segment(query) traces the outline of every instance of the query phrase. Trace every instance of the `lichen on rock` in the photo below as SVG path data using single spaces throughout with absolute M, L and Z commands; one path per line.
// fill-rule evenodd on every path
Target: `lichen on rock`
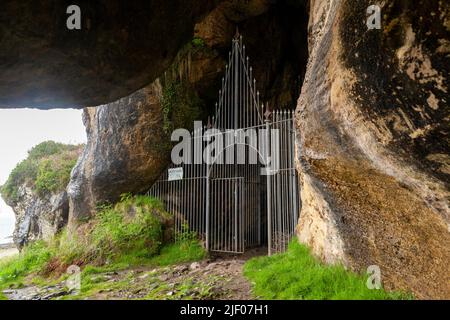
M 383 30 L 368 30 L 364 22 L 369 1 L 344 0 L 340 1 L 314 3 L 310 30 L 315 30 L 308 69 L 297 109 L 298 164 L 302 185 L 302 205 L 298 235 L 301 241 L 309 244 L 317 255 L 328 261 L 343 263 L 350 268 L 363 272 L 371 265 L 378 265 L 382 273 L 383 285 L 389 289 L 412 291 L 418 298 L 448 298 L 450 294 L 448 283 L 450 252 L 448 245 L 450 238 L 450 214 L 448 204 L 448 179 L 446 158 L 437 155 L 448 154 L 448 107 L 448 80 L 450 73 L 448 57 L 439 50 L 440 42 L 433 39 L 450 37 L 441 20 L 426 16 L 403 1 L 392 1 L 383 5 Z M 441 17 L 447 6 L 440 1 L 422 1 L 419 6 Z M 430 32 L 437 36 L 429 37 Z

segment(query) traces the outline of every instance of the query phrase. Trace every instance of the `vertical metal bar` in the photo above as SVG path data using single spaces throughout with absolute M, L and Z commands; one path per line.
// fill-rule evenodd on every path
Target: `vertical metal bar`
M 285 122 L 285 112 L 283 109 L 281 119 L 281 125 L 282 131 L 281 129 L 282 141 L 280 150 L 281 152 L 281 169 L 282 167 L 281 176 L 281 184 L 282 182 L 281 189 L 281 197 L 282 213 L 281 211 L 282 217 L 282 233 L 281 250 L 284 251 L 285 241 L 287 228 L 286 223 L 286 194 L 285 189 L 286 185 L 285 176 L 285 167 L 286 169 L 285 162 L 286 158 L 285 147 L 286 143 L 285 138 L 286 129 Z
M 291 137 L 290 116 L 290 112 L 288 112 L 287 117 L 287 160 L 287 169 L 288 167 L 287 174 L 288 182 L 289 194 L 287 206 L 288 206 L 288 210 L 289 232 L 289 241 L 290 239 L 292 234 L 293 224 L 293 214 L 292 205 L 293 205 L 292 201 L 293 195 L 292 185 L 291 158 Z
M 246 71 L 247 75 L 246 80 L 247 78 L 246 85 L 246 93 L 245 97 L 246 103 L 246 119 L 245 123 L 246 127 L 249 127 L 249 95 L 251 91 L 251 89 L 249 86 L 248 80 L 249 64 L 249 59 L 247 56 L 247 66 Z
M 213 210 L 213 218 L 214 216 L 213 222 L 214 238 L 214 243 L 213 248 L 218 249 L 219 240 L 220 236 L 220 231 L 221 227 L 219 223 L 219 201 L 217 201 L 218 192 L 219 188 L 218 180 L 211 180 L 213 187 L 213 191 L 212 196 L 214 209 Z
M 241 201 L 240 199 L 241 207 L 241 217 L 244 212 L 243 210 L 245 203 L 245 199 L 243 193 L 243 188 L 244 180 L 241 180 L 240 187 L 240 195 Z M 241 240 L 241 251 L 243 252 L 245 249 L 245 245 L 243 231 L 243 226 L 241 222 L 240 226 Z
M 299 208 L 298 195 L 299 192 L 298 187 L 298 180 L 297 173 L 295 167 L 295 131 L 294 116 L 292 113 L 291 118 L 291 124 L 292 128 L 291 135 L 292 133 L 291 139 L 292 137 L 292 150 L 291 154 L 293 173 L 293 182 L 294 210 L 293 217 L 294 215 L 294 234 L 298 221 Z
M 210 189 L 209 168 L 209 159 L 210 155 L 208 153 L 207 158 L 208 160 L 206 166 L 206 194 L 206 202 L 205 206 L 206 218 L 206 238 L 205 242 L 206 246 L 206 250 L 209 251 L 210 249 L 210 244 L 209 240 L 210 234 Z
M 238 236 L 238 182 L 236 179 L 234 182 L 233 180 L 234 190 L 234 220 L 235 218 L 234 226 L 234 230 L 235 238 L 234 236 L 235 247 L 235 251 L 239 251 L 238 244 L 238 240 L 240 240 Z
M 271 172 L 266 172 L 267 186 L 267 228 L 268 234 L 267 232 L 268 240 L 268 255 L 270 256 L 272 253 L 272 223 L 271 218 L 272 220 L 271 207 Z M 269 170 L 268 163 L 269 165 L 270 151 L 270 129 L 269 120 L 266 120 L 265 126 L 266 132 L 266 147 L 265 145 L 266 151 L 266 166 L 267 170 Z
M 235 99 L 235 108 L 234 121 L 235 123 L 234 128 L 237 129 L 239 128 L 239 106 L 240 90 L 240 86 L 239 82 L 241 63 L 240 65 L 239 56 L 240 52 L 239 41 L 236 41 L 236 49 L 235 58 L 236 62 L 235 77 L 235 88 L 236 86 L 234 101 Z
M 223 247 L 225 250 L 227 246 L 228 234 L 228 229 L 227 220 L 225 219 L 225 215 L 228 215 L 229 206 L 229 202 L 227 190 L 227 186 L 225 182 L 225 180 L 221 180 L 223 189 L 224 199 L 221 218 L 222 218 L 223 232 L 223 238 L 222 236 L 223 243 Z
M 228 237 L 227 242 L 228 246 L 227 247 L 227 251 L 231 251 L 232 249 L 232 245 L 233 241 L 232 236 L 232 229 L 233 217 L 232 213 L 233 208 L 232 203 L 233 205 L 232 185 L 229 181 L 230 180 L 226 180 L 227 187 L 228 201 L 228 210 L 226 220 L 227 218 L 227 231 Z

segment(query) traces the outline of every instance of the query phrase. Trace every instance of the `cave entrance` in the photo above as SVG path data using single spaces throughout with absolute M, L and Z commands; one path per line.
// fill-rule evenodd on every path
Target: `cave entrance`
M 203 239 L 207 249 L 212 252 L 235 253 L 243 253 L 254 247 L 268 246 L 268 254 L 285 251 L 294 234 L 299 212 L 299 193 L 298 178 L 294 163 L 294 153 L 295 139 L 293 117 L 293 110 L 270 110 L 268 106 L 261 103 L 259 94 L 241 37 L 237 36 L 233 41 L 232 47 L 215 110 L 214 117 L 210 118 L 207 126 L 197 125 L 187 141 L 183 141 L 182 162 L 171 165 L 150 190 L 148 194 L 162 200 L 167 210 L 174 215 L 175 240 L 184 239 L 186 232 L 193 232 Z

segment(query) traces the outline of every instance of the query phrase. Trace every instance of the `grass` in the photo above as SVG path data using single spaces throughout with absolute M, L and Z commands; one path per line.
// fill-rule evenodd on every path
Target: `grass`
M 97 266 L 89 265 L 84 268 L 81 275 L 82 282 L 81 287 L 81 292 L 75 296 L 68 296 L 69 299 L 82 299 L 95 296 L 96 294 L 110 290 L 115 291 L 119 291 L 136 290 L 137 288 L 133 281 L 133 277 L 129 276 L 114 282 L 108 282 L 101 276 L 109 272 L 115 272 L 129 269 L 135 267 L 162 267 L 184 263 L 201 260 L 206 256 L 206 252 L 197 240 L 185 240 L 183 241 L 164 245 L 159 253 L 151 258 L 145 259 L 140 258 L 136 259 L 121 259 L 111 264 L 102 266 Z M 154 284 L 154 289 L 150 290 L 147 299 L 159 299 L 163 298 L 162 293 L 167 287 L 165 283 L 159 280 L 156 275 L 148 279 L 150 285 Z M 188 283 L 182 284 L 186 290 L 190 289 L 194 286 Z M 206 294 L 207 290 L 203 287 L 201 292 Z
M 149 260 L 148 264 L 159 266 L 165 266 L 196 261 L 203 260 L 206 256 L 206 252 L 199 242 L 195 240 L 185 240 L 185 241 L 169 244 L 163 247 L 159 255 L 154 257 Z
M 39 272 L 50 260 L 53 254 L 51 249 L 43 242 L 39 241 L 24 248 L 21 253 L 17 256 L 0 261 L 0 289 L 4 289 L 11 286 L 20 287 L 22 284 L 24 277 L 34 272 Z
M 397 299 L 406 299 L 411 297 L 400 293 L 389 293 L 383 290 L 369 290 L 366 285 L 366 277 L 346 270 L 343 266 L 337 265 L 331 266 L 323 264 L 311 255 L 310 250 L 305 246 L 294 241 L 290 244 L 288 252 L 267 257 L 261 257 L 252 259 L 247 262 L 244 269 L 244 274 L 253 284 L 254 294 L 263 299 L 306 300 L 374 300 Z
M 90 265 L 86 266 L 83 270 L 83 276 L 114 271 L 118 271 L 137 266 L 157 267 L 161 267 L 197 261 L 204 259 L 206 256 L 206 252 L 198 240 L 185 240 L 183 241 L 174 243 L 170 243 L 163 245 L 159 253 L 149 258 L 136 257 L 131 255 L 126 255 L 116 260 L 112 263 L 100 266 Z
M 29 187 L 42 197 L 50 193 L 60 192 L 65 189 L 69 181 L 71 171 L 74 166 L 81 151 L 82 146 L 67 145 L 50 141 L 46 141 L 32 148 L 28 153 L 28 157 L 17 165 L 13 170 L 4 186 L 0 187 L 0 193 L 7 203 L 13 204 L 19 200 L 19 187 L 25 185 Z
M 220 281 L 224 281 L 220 277 L 209 275 L 204 279 L 200 279 L 192 277 L 189 277 L 183 280 L 175 286 L 165 283 L 167 282 L 160 281 L 158 277 L 153 277 L 149 280 L 151 289 L 144 298 L 146 300 L 194 300 L 192 299 L 201 300 L 210 299 L 214 298 L 214 289 Z M 167 295 L 168 291 L 173 293 L 171 295 Z
M 66 269 L 71 265 L 76 264 L 82 267 L 82 288 L 81 296 L 87 296 L 113 285 L 113 289 L 125 283 L 116 284 L 97 282 L 93 281 L 93 275 L 140 266 L 164 266 L 201 260 L 207 254 L 194 234 L 184 233 L 181 242 L 173 243 L 167 238 L 167 233 L 172 234 L 171 223 L 172 217 L 164 211 L 161 203 L 156 199 L 144 196 L 138 196 L 124 195 L 119 203 L 113 206 L 102 206 L 95 217 L 80 228 L 83 232 L 73 233 L 63 232 L 51 242 L 47 243 L 40 241 L 26 246 L 18 256 L 0 262 L 0 291 L 12 287 L 17 288 L 22 286 L 25 281 L 29 284 L 44 286 L 62 281 L 66 276 Z
M 56 242 L 56 253 L 54 264 L 67 265 L 76 264 L 82 266 L 90 264 L 97 266 L 119 263 L 132 265 L 149 259 L 158 254 L 161 249 L 166 234 L 171 232 L 170 225 L 172 218 L 170 214 L 164 211 L 162 204 L 156 199 L 144 196 L 136 196 L 124 195 L 119 203 L 113 206 L 107 205 L 101 206 L 94 218 L 78 228 L 79 232 L 68 233 L 64 232 Z

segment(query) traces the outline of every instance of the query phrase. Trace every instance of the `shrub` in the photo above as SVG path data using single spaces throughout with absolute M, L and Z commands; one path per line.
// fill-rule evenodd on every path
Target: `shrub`
M 19 187 L 23 185 L 28 186 L 40 196 L 44 196 L 53 192 L 59 192 L 63 190 L 69 182 L 71 170 L 75 165 L 83 146 L 67 145 L 50 141 L 46 141 L 32 148 L 28 153 L 28 157 L 17 165 L 13 170 L 4 186 L 0 189 L 1 194 L 6 201 L 10 203 L 14 203 L 18 201 L 19 193 Z
M 203 103 L 194 90 L 184 83 L 174 81 L 166 83 L 162 93 L 161 102 L 163 117 L 163 129 L 165 134 L 170 134 L 174 129 L 188 125 L 191 125 L 194 121 L 199 119 L 200 115 L 200 111 L 203 107 Z
M 38 194 L 43 196 L 50 193 L 54 193 L 65 189 L 70 179 L 70 175 L 73 168 L 76 164 L 78 158 L 74 158 L 71 154 L 64 153 L 60 157 L 41 161 L 38 168 L 38 173 L 35 182 L 35 189 Z
M 101 265 L 108 262 L 115 262 L 119 260 L 135 259 L 147 259 L 159 253 L 164 239 L 165 229 L 170 227 L 171 216 L 165 212 L 161 203 L 156 199 L 144 196 L 122 197 L 122 201 L 113 206 L 105 205 L 100 208 L 96 215 L 89 223 L 83 235 L 62 236 L 59 246 L 60 257 L 65 263 L 78 262 Z

